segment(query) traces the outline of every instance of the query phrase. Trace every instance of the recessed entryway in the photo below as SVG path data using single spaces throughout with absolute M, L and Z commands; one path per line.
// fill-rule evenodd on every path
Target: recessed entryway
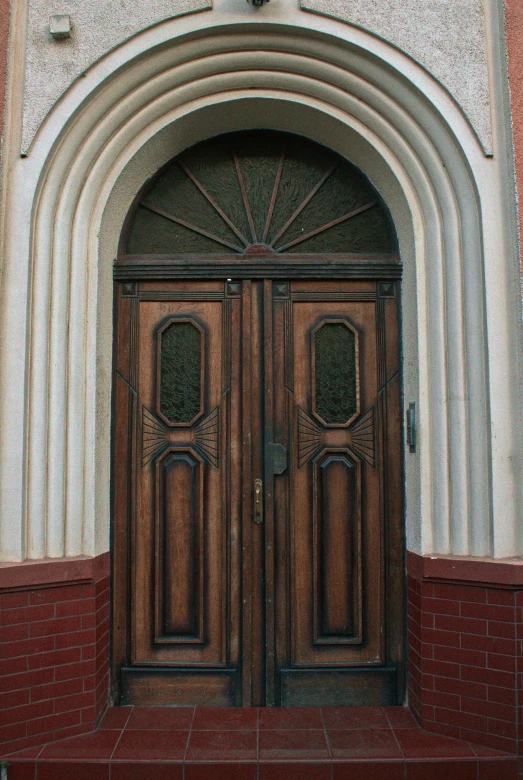
M 219 137 L 186 152 L 163 169 L 139 196 L 128 218 L 115 271 L 115 429 L 114 445 L 115 673 L 122 703 L 285 706 L 398 704 L 403 698 L 403 529 L 399 309 L 401 268 L 387 208 L 361 172 L 322 146 L 288 134 L 259 131 Z

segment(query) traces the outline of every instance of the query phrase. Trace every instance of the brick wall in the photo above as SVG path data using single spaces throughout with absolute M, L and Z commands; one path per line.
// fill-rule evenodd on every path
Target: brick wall
M 92 730 L 107 706 L 109 673 L 109 578 L 107 572 L 101 571 L 94 581 L 60 585 L 0 590 L 0 752 L 5 753 Z
M 523 777 L 523 761 L 521 757 L 523 750 L 523 592 L 521 591 L 516 594 L 516 612 L 517 624 L 516 628 L 517 648 L 517 715 L 518 742 L 519 768 L 520 777 Z
M 518 752 L 518 725 L 521 721 L 521 709 L 518 705 L 519 691 L 523 690 L 523 671 L 521 654 L 523 593 L 514 589 L 477 584 L 450 584 L 421 580 L 414 576 L 408 576 L 409 704 L 424 729 L 514 753 Z
M 95 694 L 94 706 L 95 710 L 95 722 L 98 723 L 107 708 L 110 682 L 109 653 L 110 629 L 110 576 L 104 576 L 95 583 L 95 607 L 94 618 L 96 633 L 94 652 L 95 667 L 94 672 Z

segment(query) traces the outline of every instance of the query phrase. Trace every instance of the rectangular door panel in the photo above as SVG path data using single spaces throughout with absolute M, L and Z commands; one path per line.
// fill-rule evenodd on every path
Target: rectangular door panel
M 302 293 L 292 306 L 295 424 L 293 492 L 295 499 L 292 533 L 294 539 L 293 662 L 297 665 L 359 665 L 363 662 L 382 663 L 381 525 L 379 515 L 379 482 L 377 472 L 360 454 L 358 446 L 362 435 L 367 456 L 374 457 L 373 411 L 377 396 L 375 301 L 307 301 Z M 360 633 L 364 609 L 365 637 Z M 343 371 L 349 362 L 351 371 Z
M 348 452 L 331 450 L 314 459 L 313 466 L 313 513 L 314 641 L 316 645 L 327 644 L 361 643 L 362 638 L 361 601 L 361 483 L 360 464 L 352 460 Z
M 395 668 L 379 667 L 377 668 L 361 668 L 326 670 L 318 669 L 305 671 L 297 669 L 282 670 L 281 679 L 281 705 L 287 707 L 328 706 L 356 706 L 361 707 L 394 704 L 396 700 L 397 676 Z
M 225 563 L 222 554 L 226 529 L 221 506 L 223 474 L 219 467 L 220 443 L 219 415 L 214 414 L 221 401 L 222 302 L 174 302 L 143 301 L 140 306 L 138 336 L 141 349 L 138 382 L 138 395 L 142 410 L 142 467 L 138 481 L 138 506 L 135 549 L 135 615 L 132 660 L 134 664 L 164 663 L 225 665 L 225 629 L 220 594 L 225 582 Z M 206 423 L 211 414 L 214 423 L 204 446 L 212 449 L 215 464 L 200 451 L 197 431 L 202 419 Z
M 195 452 L 187 451 L 170 451 L 156 462 L 157 513 L 155 533 L 157 541 L 155 595 L 156 612 L 155 619 L 155 642 L 204 643 L 204 584 L 203 579 L 205 563 L 204 535 L 205 529 L 204 506 L 204 462 Z

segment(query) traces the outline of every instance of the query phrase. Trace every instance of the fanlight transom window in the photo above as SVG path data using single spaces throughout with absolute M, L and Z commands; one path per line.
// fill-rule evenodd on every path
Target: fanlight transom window
M 390 219 L 377 192 L 362 173 L 343 158 L 322 146 L 298 136 L 270 131 L 247 131 L 220 136 L 204 142 L 184 152 L 165 167 L 141 195 L 130 221 L 124 253 L 129 255 L 226 254 L 313 254 L 317 253 L 394 254 L 395 245 Z

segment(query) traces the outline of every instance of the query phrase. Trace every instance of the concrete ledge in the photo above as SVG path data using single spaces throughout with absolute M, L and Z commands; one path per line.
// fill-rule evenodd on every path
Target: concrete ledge
M 61 559 L 46 559 L 38 561 L 27 561 L 20 563 L 6 563 L 0 564 L 0 590 L 23 589 L 41 587 L 88 582 L 94 582 L 110 575 L 110 553 L 106 552 L 96 557 L 88 558 L 84 557 Z
M 465 582 L 512 588 L 523 588 L 523 558 L 516 558 L 496 559 L 485 557 L 442 556 L 430 555 L 422 556 L 407 550 L 406 559 L 407 573 L 416 579 L 425 581 Z

